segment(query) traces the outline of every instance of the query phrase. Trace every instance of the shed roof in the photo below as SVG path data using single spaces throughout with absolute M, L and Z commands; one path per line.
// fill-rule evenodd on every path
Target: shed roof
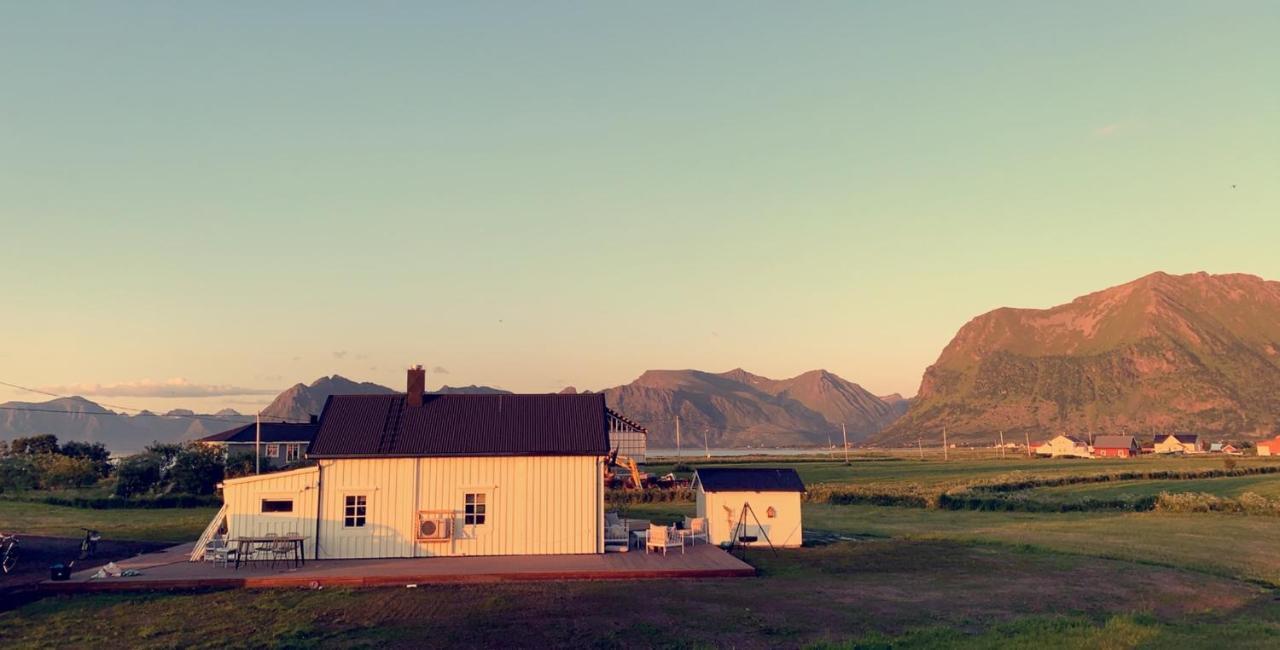
M 308 453 L 310 457 L 581 455 L 606 455 L 609 450 L 604 394 L 536 394 L 530 395 L 424 394 L 422 406 L 408 406 L 405 394 L 383 395 L 333 395 L 326 401 L 317 433 Z
M 261 422 L 261 443 L 310 443 L 313 439 L 318 428 L 318 424 L 309 423 Z M 254 443 L 256 438 L 256 423 L 249 423 L 198 439 L 198 442 L 221 443 Z
M 695 471 L 699 483 L 706 492 L 750 491 L 755 492 L 804 492 L 805 487 L 797 472 L 790 468 L 699 468 Z
M 1101 448 L 1110 449 L 1126 449 L 1137 448 L 1137 442 L 1133 435 L 1101 435 L 1095 437 L 1093 445 L 1095 449 Z

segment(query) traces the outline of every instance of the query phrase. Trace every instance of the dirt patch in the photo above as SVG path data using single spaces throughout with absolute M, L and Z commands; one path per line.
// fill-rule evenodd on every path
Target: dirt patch
M 0 575 L 0 611 L 30 601 L 32 588 L 39 582 L 49 578 L 51 566 L 58 563 L 67 564 L 74 562 L 73 571 L 96 567 L 111 561 L 123 559 L 170 546 L 170 543 L 103 540 L 98 543 L 95 557 L 85 560 L 77 560 L 80 552 L 81 538 L 69 538 L 19 535 L 19 561 L 12 573 Z

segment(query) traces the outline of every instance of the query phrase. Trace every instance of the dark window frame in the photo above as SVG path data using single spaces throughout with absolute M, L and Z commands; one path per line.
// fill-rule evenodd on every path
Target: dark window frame
M 487 508 L 488 504 L 487 493 L 483 492 L 470 492 L 464 494 L 464 525 L 472 526 L 485 524 L 489 513 Z

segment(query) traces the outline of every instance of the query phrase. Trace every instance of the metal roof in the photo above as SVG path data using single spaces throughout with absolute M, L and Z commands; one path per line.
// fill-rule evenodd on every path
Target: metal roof
M 805 487 L 797 472 L 789 468 L 699 468 L 695 471 L 699 482 L 705 492 L 747 491 L 760 492 L 804 492 Z
M 1114 449 L 1123 448 L 1137 448 L 1138 446 L 1135 438 L 1130 435 L 1100 435 L 1095 437 L 1093 445 L 1095 449 L 1100 448 Z
M 318 424 L 309 423 L 261 422 L 261 443 L 310 443 L 313 439 L 318 428 Z M 234 428 L 198 439 L 198 442 L 223 443 L 254 443 L 256 435 L 256 423 L 249 423 Z
M 607 455 L 609 450 L 604 394 L 538 394 L 530 395 L 424 394 L 421 407 L 407 406 L 405 394 L 387 395 L 334 395 L 327 399 L 320 421 L 319 429 L 308 452 L 308 457 L 583 455 Z

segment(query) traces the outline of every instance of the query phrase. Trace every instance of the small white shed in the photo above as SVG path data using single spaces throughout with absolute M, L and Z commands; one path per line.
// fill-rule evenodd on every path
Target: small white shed
M 700 468 L 695 471 L 693 486 L 695 492 L 697 516 L 707 518 L 709 541 L 714 544 L 723 544 L 732 541 L 736 530 L 738 537 L 755 538 L 755 540 L 742 542 L 748 545 L 767 545 L 771 543 L 776 547 L 800 547 L 803 541 L 801 499 L 805 486 L 794 468 Z

